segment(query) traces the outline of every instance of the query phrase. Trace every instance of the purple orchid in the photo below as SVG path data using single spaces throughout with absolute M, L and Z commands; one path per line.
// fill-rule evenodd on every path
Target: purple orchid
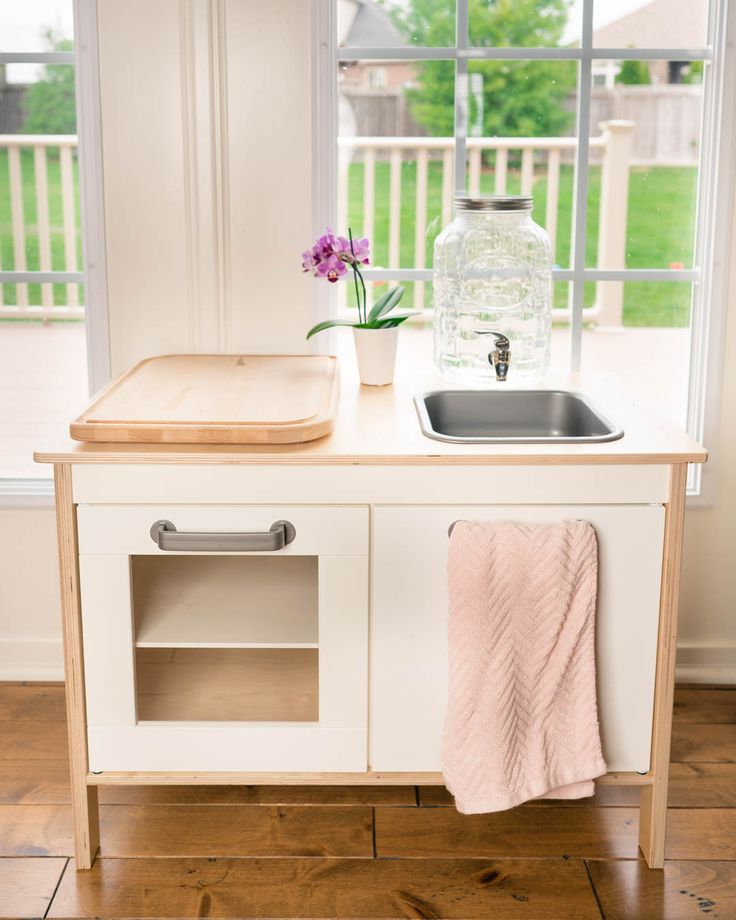
M 315 277 L 324 277 L 331 282 L 335 282 L 348 271 L 346 263 L 337 256 L 333 255 L 329 255 L 317 263 L 314 273 Z
M 362 328 L 380 328 L 396 326 L 413 314 L 386 316 L 401 299 L 403 288 L 395 288 L 381 297 L 368 314 L 366 289 L 360 266 L 370 265 L 370 241 L 366 238 L 354 238 L 350 229 L 348 237 L 336 236 L 329 227 L 312 247 L 302 253 L 302 271 L 335 283 L 348 272 L 348 266 L 352 269 L 358 309 L 358 323 L 334 320 L 329 320 L 319 324 L 309 331 L 307 338 L 324 329 L 337 325 L 356 325 Z
M 311 249 L 302 253 L 302 271 L 307 272 L 313 272 L 315 277 L 325 277 L 329 282 L 334 282 L 347 272 L 347 265 L 355 267 L 358 263 L 364 265 L 370 264 L 370 244 L 368 238 L 356 239 L 337 236 L 329 229 L 319 238 Z

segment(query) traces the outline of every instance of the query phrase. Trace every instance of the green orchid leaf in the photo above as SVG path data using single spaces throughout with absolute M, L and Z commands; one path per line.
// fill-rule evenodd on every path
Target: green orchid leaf
M 361 328 L 360 324 L 347 320 L 335 320 L 334 319 L 321 322 L 310 329 L 306 336 L 307 340 L 318 333 L 327 329 L 339 326 L 357 327 Z
M 368 316 L 368 323 L 373 322 L 394 308 L 400 301 L 404 292 L 404 287 L 396 287 L 382 296 L 379 300 L 375 302 Z
M 418 315 L 417 311 L 401 314 L 397 314 L 379 319 L 375 324 L 377 328 L 392 328 L 401 324 L 413 316 Z
M 369 314 L 368 321 L 376 318 L 380 313 L 393 293 L 393 289 L 388 291 L 375 301 Z

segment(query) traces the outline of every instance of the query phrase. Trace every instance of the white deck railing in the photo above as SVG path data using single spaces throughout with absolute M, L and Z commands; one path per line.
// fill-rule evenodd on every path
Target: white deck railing
M 348 220 L 349 163 L 358 155 L 363 163 L 363 234 L 374 240 L 376 193 L 375 181 L 377 153 L 389 161 L 388 268 L 426 269 L 429 158 L 441 161 L 441 220 L 444 227 L 451 219 L 454 184 L 454 138 L 417 137 L 340 137 L 339 150 L 337 226 L 344 232 Z M 40 272 L 52 272 L 52 235 L 63 235 L 63 271 L 76 272 L 78 260 L 74 163 L 77 136 L 0 135 L 0 150 L 7 150 L 13 266 L 3 266 L 0 253 L 0 271 L 27 272 L 27 238 L 37 236 Z M 556 250 L 562 153 L 573 154 L 578 146 L 576 138 L 473 138 L 468 138 L 468 193 L 479 194 L 483 152 L 494 151 L 494 193 L 503 195 L 507 190 L 509 151 L 521 152 L 520 193 L 531 196 L 536 181 L 547 180 L 545 227 Z M 601 136 L 590 138 L 590 147 L 599 151 L 602 167 L 599 212 L 597 268 L 624 268 L 632 122 L 613 121 L 603 123 Z M 28 282 L 16 283 L 16 304 L 4 305 L 0 282 L 0 318 L 40 317 L 44 319 L 82 317 L 85 309 L 79 303 L 79 284 L 66 282 L 67 305 L 55 305 L 51 281 L 40 283 L 41 304 L 30 304 Z M 406 161 L 416 161 L 415 215 L 413 248 L 414 265 L 400 266 L 402 185 L 401 166 Z M 624 283 L 612 281 L 597 285 L 595 306 L 586 312 L 586 319 L 606 325 L 621 325 Z M 50 225 L 48 166 L 48 148 L 59 150 L 61 226 Z M 23 190 L 23 149 L 33 150 L 34 193 L 37 219 L 33 226 L 26 217 Z M 415 281 L 414 307 L 425 306 L 425 281 Z M 348 286 L 338 285 L 343 305 Z M 569 311 L 556 310 L 557 317 L 563 320 Z
M 13 267 L 2 265 L 0 252 L 0 270 L 27 272 L 27 245 L 29 237 L 38 237 L 38 271 L 52 272 L 52 236 L 62 234 L 64 263 L 63 268 L 56 265 L 56 270 L 78 272 L 78 264 L 74 156 L 77 146 L 77 137 L 73 135 L 0 135 L 0 150 L 7 150 Z M 54 305 L 52 282 L 43 282 L 40 286 L 40 304 L 29 303 L 29 283 L 17 282 L 16 287 L 16 305 L 4 305 L 3 287 L 0 283 L 0 318 L 41 318 L 45 319 L 79 317 L 84 316 L 84 309 L 79 303 L 79 284 L 66 283 L 66 305 Z M 50 223 L 50 196 L 48 174 L 48 148 L 59 149 L 61 225 L 55 226 Z M 33 191 L 37 223 L 31 224 L 27 218 L 23 190 L 23 159 L 20 152 L 25 149 L 33 150 L 34 183 Z M 5 220 L 7 215 L 0 215 L 0 220 Z
M 454 139 L 421 137 L 341 137 L 338 142 L 339 164 L 337 225 L 343 233 L 348 219 L 349 167 L 352 161 L 363 162 L 363 224 L 359 232 L 373 240 L 376 198 L 375 181 L 377 153 L 389 162 L 389 220 L 387 268 L 425 269 L 429 162 L 431 157 L 441 162 L 441 219 L 443 227 L 450 221 L 454 191 Z M 501 195 L 507 192 L 509 151 L 521 153 L 520 176 L 521 195 L 532 195 L 535 182 L 546 179 L 545 227 L 556 253 L 560 184 L 560 170 L 563 152 L 574 153 L 578 147 L 575 137 L 531 138 L 467 138 L 468 162 L 468 192 L 472 195 L 480 193 L 483 152 L 495 152 L 494 193 Z M 624 268 L 629 168 L 633 122 L 612 121 L 601 124 L 602 134 L 590 139 L 590 148 L 598 150 L 602 166 L 597 268 Z M 402 163 L 416 161 L 415 217 L 412 266 L 400 265 L 402 187 L 401 178 Z M 586 312 L 586 318 L 608 325 L 620 325 L 624 288 L 620 281 L 598 285 L 595 308 Z M 425 281 L 414 281 L 414 308 L 425 307 Z M 347 285 L 340 285 L 338 289 L 343 306 L 347 295 Z M 567 311 L 557 310 L 558 317 L 563 319 Z M 537 152 L 545 154 L 534 163 Z

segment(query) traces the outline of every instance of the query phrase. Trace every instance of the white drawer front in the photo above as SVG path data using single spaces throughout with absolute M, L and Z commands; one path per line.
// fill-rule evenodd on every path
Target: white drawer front
M 270 506 L 202 506 L 165 504 L 128 506 L 114 505 L 80 505 L 77 510 L 80 554 L 111 555 L 157 554 L 162 552 L 151 537 L 151 526 L 158 520 L 170 520 L 179 532 L 266 532 L 277 520 L 287 520 L 293 524 L 296 532 L 295 540 L 277 551 L 279 555 L 365 555 L 368 551 L 368 509 L 364 507 L 346 508 L 318 506 L 314 507 L 278 505 Z
M 447 593 L 446 561 L 449 525 L 456 520 L 515 520 L 548 522 L 565 518 L 589 520 L 597 532 L 599 552 L 599 587 L 596 626 L 596 651 L 598 702 L 604 755 L 609 771 L 645 771 L 649 769 L 664 517 L 662 506 L 577 506 L 547 507 L 460 506 L 439 508 L 375 508 L 373 534 L 374 548 L 372 605 L 370 767 L 378 771 L 433 771 L 441 769 L 441 740 L 447 693 Z
M 119 506 L 78 507 L 82 612 L 90 769 L 97 771 L 349 771 L 367 769 L 368 509 L 323 507 Z M 210 534 L 267 532 L 274 521 L 289 520 L 296 530 L 295 539 L 279 550 L 255 552 L 162 551 L 150 535 L 151 524 L 162 519 L 171 521 L 181 533 Z

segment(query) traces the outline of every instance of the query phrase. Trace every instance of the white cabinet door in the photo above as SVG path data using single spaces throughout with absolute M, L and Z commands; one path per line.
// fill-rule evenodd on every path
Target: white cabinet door
M 366 771 L 367 762 L 368 509 L 294 506 L 79 506 L 80 571 L 90 767 L 94 771 L 235 771 L 258 772 Z M 287 519 L 295 527 L 295 539 L 279 549 L 253 551 L 161 550 L 150 533 L 153 522 L 171 520 L 179 534 L 204 536 L 204 547 L 218 534 L 266 533 L 274 522 Z
M 369 767 L 377 771 L 439 771 L 441 767 L 441 736 L 447 695 L 447 592 L 446 561 L 449 524 L 458 519 L 482 521 L 507 520 L 550 522 L 562 519 L 587 519 L 596 530 L 599 552 L 599 578 L 596 629 L 596 652 L 599 712 L 604 757 L 610 771 L 647 771 L 649 767 L 664 522 L 663 506 L 569 506 L 535 506 L 375 507 L 373 533 L 370 723 Z

